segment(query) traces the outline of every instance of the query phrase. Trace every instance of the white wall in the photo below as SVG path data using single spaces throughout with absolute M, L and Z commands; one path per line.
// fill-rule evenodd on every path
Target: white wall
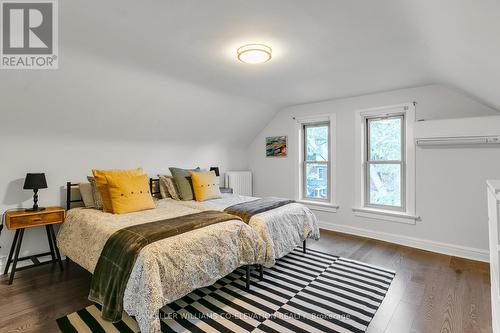
M 66 198 L 62 186 L 68 181 L 81 182 L 91 172 L 91 168 L 122 168 L 143 167 L 150 176 L 168 172 L 169 166 L 192 167 L 220 166 L 222 172 L 229 169 L 245 169 L 247 164 L 245 147 L 255 134 L 274 114 L 267 106 L 149 72 L 139 68 L 125 67 L 115 62 L 65 50 L 60 69 L 55 71 L 1 71 L 0 76 L 0 169 L 0 211 L 15 207 L 32 206 L 32 192 L 21 190 L 26 172 L 46 172 L 49 188 L 39 192 L 41 205 L 60 205 Z M 48 249 L 44 229 L 39 228 L 26 232 L 22 250 L 23 255 L 44 252 Z M 14 233 L 4 229 L 0 237 L 0 267 L 8 252 Z
M 75 139 L 59 137 L 49 138 L 21 137 L 2 137 L 0 144 L 0 150 L 4 156 L 2 170 L 0 174 L 0 210 L 16 207 L 28 207 L 32 205 L 32 199 L 33 191 L 22 190 L 25 174 L 29 172 L 45 171 L 49 188 L 39 191 L 40 205 L 64 205 L 66 196 L 64 186 L 67 181 L 79 182 L 84 181 L 92 168 L 132 168 L 140 166 L 152 177 L 160 173 L 168 173 L 168 166 L 203 167 L 220 166 L 222 172 L 229 169 L 245 169 L 246 161 L 244 154 L 238 151 L 219 144 L 201 144 L 197 145 L 189 144 L 135 143 L 123 141 L 105 141 L 79 138 Z M 23 255 L 45 252 L 48 248 L 44 228 L 37 228 L 26 232 L 22 250 Z M 14 233 L 5 229 L 1 236 L 0 261 L 4 259 L 8 252 Z M 9 156 L 7 161 L 5 156 Z
M 390 92 L 288 107 L 280 111 L 276 116 L 254 140 L 248 150 L 249 165 L 254 174 L 254 193 L 259 196 L 272 195 L 286 197 L 294 197 L 294 164 L 297 160 L 297 144 L 293 139 L 288 141 L 290 155 L 286 158 L 265 158 L 265 136 L 284 135 L 294 138 L 294 116 L 336 113 L 337 125 L 337 159 L 336 202 L 341 208 L 335 213 L 315 212 L 321 221 L 323 227 L 387 240 L 404 244 L 483 260 L 487 260 L 487 210 L 485 196 L 485 180 L 489 178 L 495 179 L 500 177 L 500 148 L 417 149 L 416 160 L 416 201 L 417 213 L 422 219 L 414 225 L 357 217 L 352 212 L 354 201 L 354 138 L 355 110 L 417 101 L 417 119 L 438 119 L 471 116 L 491 115 L 491 110 L 441 86 L 428 86 Z M 440 121 L 439 128 L 453 127 L 447 134 L 472 134 L 467 129 L 469 122 L 477 129 L 489 125 L 500 134 L 500 116 L 455 120 L 431 120 L 416 124 L 421 133 L 426 133 L 422 126 Z

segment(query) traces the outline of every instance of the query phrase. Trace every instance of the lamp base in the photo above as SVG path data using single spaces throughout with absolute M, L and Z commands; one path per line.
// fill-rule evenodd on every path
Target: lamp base
M 24 210 L 27 212 L 29 212 L 42 211 L 46 209 L 45 207 L 39 207 L 35 208 L 28 208 Z

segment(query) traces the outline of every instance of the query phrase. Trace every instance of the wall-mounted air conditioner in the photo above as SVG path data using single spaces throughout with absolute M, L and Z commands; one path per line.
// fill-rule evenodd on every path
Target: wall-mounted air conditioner
M 416 144 L 423 147 L 430 146 L 454 146 L 477 145 L 482 145 L 495 144 L 500 145 L 500 135 L 496 136 L 468 136 L 446 137 L 418 138 L 416 140 Z
M 414 132 L 416 145 L 421 148 L 429 148 L 464 147 L 476 148 L 488 146 L 489 147 L 500 147 L 500 116 L 496 116 L 475 117 L 421 121 L 415 123 Z

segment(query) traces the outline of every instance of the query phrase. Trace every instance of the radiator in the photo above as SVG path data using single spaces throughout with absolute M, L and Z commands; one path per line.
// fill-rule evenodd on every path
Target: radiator
M 249 196 L 252 196 L 253 193 L 252 188 L 252 173 L 249 171 L 229 171 L 225 173 L 225 187 L 232 188 L 234 194 Z

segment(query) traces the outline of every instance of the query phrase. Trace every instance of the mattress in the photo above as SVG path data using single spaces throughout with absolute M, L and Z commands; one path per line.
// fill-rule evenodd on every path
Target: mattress
M 265 263 L 265 244 L 253 228 L 238 220 L 232 220 L 216 224 L 158 241 L 143 248 L 137 259 L 127 284 L 124 297 L 124 309 L 130 316 L 135 316 L 142 332 L 160 332 L 160 324 L 158 316 L 159 309 L 165 305 L 180 298 L 198 288 L 211 285 L 240 266 L 244 265 Z M 115 231 L 133 225 L 166 219 L 199 212 L 197 209 L 177 204 L 168 199 L 156 201 L 156 209 L 121 215 L 115 215 L 94 209 L 78 208 L 69 210 L 57 236 L 57 243 L 61 251 L 73 261 L 92 273 L 107 240 Z
M 265 242 L 266 250 L 266 255 L 265 266 L 269 267 L 273 266 L 276 260 L 284 256 L 290 252 L 297 246 L 307 239 L 319 240 L 320 233 L 316 216 L 312 213 L 310 209 L 304 205 L 299 203 L 291 203 L 284 206 L 265 212 L 255 215 L 250 219 L 249 224 L 257 233 L 261 239 Z M 222 198 L 209 200 L 203 202 L 191 201 L 177 201 L 170 199 L 166 199 L 183 206 L 200 210 L 218 210 L 222 211 L 226 208 L 233 205 L 254 200 L 259 198 L 232 194 L 222 194 Z

